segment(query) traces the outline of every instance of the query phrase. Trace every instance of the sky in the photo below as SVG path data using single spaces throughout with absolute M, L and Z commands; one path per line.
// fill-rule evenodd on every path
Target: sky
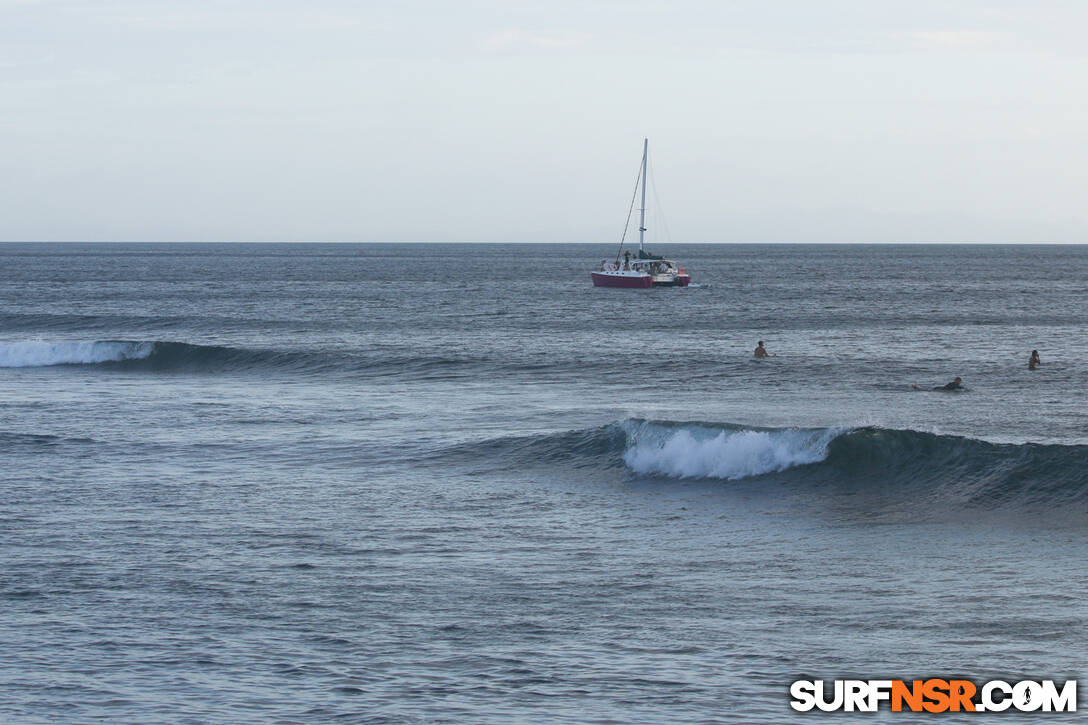
M 960 0 L 597 0 L 397 0 L 172 0 L 0 0 L 0 241 L 446 241 L 617 242 L 623 230 L 645 137 L 651 141 L 650 239 L 683 242 L 1088 242 L 1088 219 L 1083 202 L 1088 183 L 1088 4 L 1079 0 L 1023 2 Z

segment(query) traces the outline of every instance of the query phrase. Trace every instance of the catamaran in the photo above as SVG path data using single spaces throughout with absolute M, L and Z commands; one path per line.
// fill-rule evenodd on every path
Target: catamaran
M 599 287 L 644 288 L 655 286 L 687 286 L 692 279 L 684 268 L 663 257 L 653 255 L 645 251 L 644 240 L 646 229 L 645 219 L 648 139 L 644 139 L 644 145 L 638 183 L 641 187 L 641 201 L 639 231 L 639 247 L 637 259 L 632 260 L 630 251 L 623 252 L 622 262 L 620 256 L 626 236 L 627 228 L 626 224 L 615 261 L 603 260 L 596 271 L 591 272 L 593 284 Z M 634 196 L 628 215 L 628 226 L 633 210 Z

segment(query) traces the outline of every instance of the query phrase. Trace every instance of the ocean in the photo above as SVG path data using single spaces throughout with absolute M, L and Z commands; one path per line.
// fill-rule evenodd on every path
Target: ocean
M 1088 662 L 1088 412 L 1087 247 L 968 245 L 664 245 L 657 247 L 693 274 L 690 288 L 595 289 L 588 274 L 615 245 L 417 244 L 2 244 L 0 253 L 0 721 L 15 723 L 618 723 L 931 722 L 933 715 L 794 712 L 789 689 L 798 679 L 1085 679 Z M 1009 722 L 1013 714 L 936 715 L 943 722 Z M 1075 722 L 1079 713 L 1046 713 L 1048 723 Z M 965 391 L 933 391 L 959 375 Z M 751 357 L 759 339 L 775 357 Z M 1027 369 L 1034 348 L 1044 364 Z

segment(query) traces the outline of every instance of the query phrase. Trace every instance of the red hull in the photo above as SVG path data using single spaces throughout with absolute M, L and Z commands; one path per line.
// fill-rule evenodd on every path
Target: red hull
M 647 275 L 643 276 L 630 276 L 610 275 L 593 272 L 591 274 L 594 286 L 601 287 L 628 288 L 649 288 L 653 285 L 651 277 Z

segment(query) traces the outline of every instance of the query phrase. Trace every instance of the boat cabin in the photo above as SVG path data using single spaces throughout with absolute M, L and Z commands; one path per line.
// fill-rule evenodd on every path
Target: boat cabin
M 659 274 L 676 273 L 677 269 L 676 265 L 671 261 L 663 259 L 647 259 L 643 260 L 631 261 L 631 268 L 637 270 L 646 272 L 653 275 Z

